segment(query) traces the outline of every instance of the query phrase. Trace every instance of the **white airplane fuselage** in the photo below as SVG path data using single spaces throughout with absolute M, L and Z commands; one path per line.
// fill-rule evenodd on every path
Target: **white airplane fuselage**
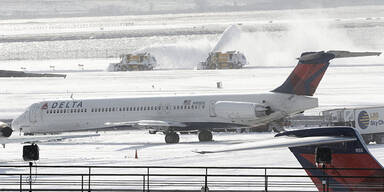
M 285 116 L 301 112 L 318 106 L 317 98 L 281 93 L 271 93 L 262 94 L 241 94 L 207 95 L 173 96 L 146 97 L 130 98 L 69 100 L 45 101 L 32 104 L 25 112 L 13 121 L 12 128 L 16 130 L 20 130 L 26 133 L 43 133 L 56 132 L 75 131 L 99 129 L 111 127 L 109 123 L 120 122 L 126 122 L 144 120 L 152 120 L 178 122 L 186 125 L 185 129 L 217 128 L 227 125 L 233 125 L 256 126 L 269 120 L 263 120 L 263 117 L 250 119 L 248 118 L 229 117 L 218 116 L 215 111 L 215 103 L 218 101 L 235 101 L 257 103 L 262 103 L 271 107 L 272 111 L 281 111 Z

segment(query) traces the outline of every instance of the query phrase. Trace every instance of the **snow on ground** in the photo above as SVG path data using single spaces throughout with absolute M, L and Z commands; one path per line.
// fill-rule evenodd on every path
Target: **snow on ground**
M 224 147 L 239 143 L 244 143 L 252 141 L 263 141 L 272 139 L 274 133 L 214 133 L 214 142 L 199 143 L 196 134 L 181 135 L 179 144 L 164 144 L 164 134 L 152 135 L 145 131 L 137 130 L 133 131 L 101 132 L 101 136 L 90 138 L 72 139 L 59 142 L 45 143 L 39 144 L 40 148 L 40 160 L 36 163 L 39 165 L 77 165 L 92 166 L 96 165 L 107 166 L 211 166 L 238 167 L 300 167 L 300 165 L 287 148 L 281 148 L 258 150 L 251 150 L 211 154 L 198 154 L 193 151 L 220 147 Z M 22 153 L 20 144 L 11 144 L 0 150 L 2 157 L 0 161 L 0 165 L 22 165 L 26 164 L 21 157 Z M 198 174 L 205 174 L 204 170 L 200 169 L 151 169 L 151 173 Z M 93 169 L 92 173 L 112 173 L 116 174 L 121 173 L 140 173 L 145 174 L 146 169 Z M 76 169 L 40 168 L 37 173 L 79 173 L 86 174 L 88 169 Z M 263 170 L 210 170 L 209 174 L 264 174 Z M 382 163 L 384 163 L 384 145 L 370 145 L 369 147 L 373 154 Z M 293 182 L 297 184 L 301 182 L 311 183 L 308 178 L 270 178 L 269 182 L 273 185 L 274 181 Z M 238 180 L 244 181 L 249 179 L 249 185 L 264 179 L 253 178 L 209 178 L 209 182 L 216 181 L 224 181 L 227 179 L 231 182 Z M 269 174 L 305 175 L 304 171 L 300 170 L 268 170 Z M 28 172 L 28 168 L 0 168 L 0 173 L 24 173 Z M 151 181 L 164 181 L 182 180 L 181 178 L 169 177 L 153 177 Z M 292 190 L 315 190 L 313 186 L 308 189 L 303 186 L 294 189 L 290 186 Z M 200 187 L 203 182 L 203 178 L 196 178 L 192 177 L 182 179 L 195 180 L 200 181 Z M 182 189 L 196 189 L 196 186 L 190 185 L 183 185 Z M 41 176 L 37 180 L 41 181 L 46 178 Z M 135 151 L 137 150 L 138 158 L 135 160 Z M 64 180 L 71 179 L 71 177 L 61 179 Z M 286 186 L 281 189 L 287 190 Z M 270 187 L 270 189 L 279 189 Z M 252 186 L 247 186 L 253 189 Z
M 96 59 L 61 59 L 39 60 L 10 60 L 0 61 L 1 70 L 12 70 L 29 72 L 46 73 L 63 73 L 74 72 L 97 71 L 103 71 L 107 69 L 109 63 L 119 62 L 119 58 L 98 58 Z
M 36 163 L 39 165 L 77 165 L 92 166 L 96 165 L 107 166 L 220 166 L 231 167 L 236 166 L 240 167 L 251 166 L 281 166 L 300 167 L 294 157 L 286 148 L 262 150 L 233 152 L 201 155 L 193 151 L 215 147 L 222 147 L 234 144 L 252 141 L 261 141 L 269 139 L 273 137 L 273 133 L 245 133 L 241 134 L 233 133 L 214 133 L 214 142 L 199 143 L 196 134 L 180 135 L 180 144 L 164 144 L 164 134 L 152 135 L 145 131 L 137 130 L 134 131 L 102 132 L 99 137 L 66 140 L 61 142 L 45 143 L 39 144 L 40 150 L 40 160 Z M 20 144 L 11 144 L 0 150 L 1 156 L 0 165 L 25 165 L 22 159 L 22 148 Z M 151 169 L 151 173 L 170 174 L 204 174 L 205 169 Z M 116 174 L 120 173 L 125 174 L 130 173 L 143 174 L 147 173 L 145 169 L 92 169 L 92 173 L 112 173 Z M 198 190 L 204 181 L 202 177 L 188 177 L 184 178 L 166 177 L 151 177 L 151 183 L 160 182 L 165 182 L 185 180 L 195 180 L 199 181 Z M 40 168 L 36 173 L 77 173 L 86 174 L 88 169 L 81 169 Z M 265 170 L 212 170 L 208 173 L 213 174 L 263 174 Z M 244 181 L 249 180 L 248 186 L 242 186 L 247 187 L 255 188 L 249 185 L 264 178 L 220 178 L 209 178 L 210 182 L 215 181 L 224 181 L 229 180 L 231 182 L 238 180 Z M 28 173 L 28 168 L 0 168 L 0 173 Z M 289 170 L 289 172 L 282 170 L 281 174 L 306 174 L 301 170 Z M 180 189 L 196 189 L 196 185 L 191 184 L 177 187 Z M 57 177 L 51 179 L 59 179 L 60 181 L 72 179 L 79 181 L 78 177 Z M 41 176 L 36 180 L 40 182 L 47 178 Z M 302 182 L 310 183 L 309 179 L 298 179 Z M 107 178 L 104 179 L 122 179 L 125 177 Z M 287 182 L 292 178 L 279 179 Z M 135 151 L 137 149 L 138 159 L 135 159 Z M 273 170 L 270 170 L 269 175 L 277 172 Z M 228 186 L 223 189 L 229 189 L 234 186 Z M 51 187 L 48 185 L 44 185 L 43 188 Z M 141 178 L 138 178 L 139 188 Z M 169 186 L 162 186 L 164 187 L 169 189 Z M 270 182 L 275 179 L 271 178 Z M 120 183 L 124 181 L 117 181 Z
M 284 68 L 249 68 L 237 70 L 213 70 L 209 71 L 191 70 L 166 70 L 135 72 L 70 72 L 66 79 L 60 78 L 0 78 L 0 118 L 12 118 L 23 112 L 24 108 L 35 102 L 52 99 L 69 98 L 72 93 L 75 99 L 102 97 L 133 97 L 147 95 L 171 95 L 225 93 L 259 93 L 271 90 L 283 83 L 292 70 L 289 66 Z M 185 165 L 205 166 L 300 166 L 287 149 L 275 149 L 246 152 L 233 152 L 225 154 L 214 154 L 202 155 L 191 152 L 206 147 L 229 145 L 235 143 L 271 138 L 273 133 L 256 133 L 244 134 L 222 133 L 215 134 L 215 143 L 198 143 L 197 135 L 181 135 L 181 143 L 176 145 L 164 145 L 164 136 L 160 134 L 152 135 L 144 131 L 125 131 L 123 132 L 107 132 L 96 138 L 74 139 L 62 142 L 46 144 L 41 144 L 41 157 L 40 164 L 51 165 L 55 164 L 96 165 Z M 338 107 L 384 105 L 381 95 L 384 94 L 382 87 L 384 66 L 370 65 L 359 65 L 357 66 L 331 66 L 326 73 L 315 95 L 319 100 L 320 107 L 306 113 L 311 114 L 318 114 L 320 110 Z M 21 164 L 21 146 L 17 144 L 12 144 L 1 150 L 2 157 L 7 157 L 0 160 L 5 164 Z M 384 151 L 381 145 L 372 145 L 372 152 L 377 155 L 379 161 L 384 162 Z M 138 149 L 140 159 L 133 159 L 134 150 Z M 217 89 L 216 84 L 220 80 L 223 84 L 223 89 Z
M 41 72 L 55 72 L 68 74 L 67 78 L 0 78 L 0 119 L 13 118 L 22 113 L 27 106 L 35 102 L 46 100 L 70 98 L 71 94 L 75 99 L 92 98 L 131 97 L 153 95 L 170 95 L 228 93 L 259 93 L 272 90 L 284 82 L 297 62 L 295 58 L 301 53 L 297 50 L 313 51 L 340 48 L 356 51 L 374 50 L 381 51 L 383 43 L 380 35 L 383 27 L 359 28 L 347 27 L 340 34 L 338 30 L 316 30 L 323 26 L 314 26 L 307 22 L 295 29 L 282 33 L 242 33 L 238 42 L 228 46 L 240 48 L 246 53 L 251 62 L 248 68 L 237 70 L 217 70 L 205 71 L 193 70 L 191 66 L 202 58 L 213 46 L 211 37 L 203 36 L 188 37 L 193 41 L 174 41 L 181 37 L 157 37 L 137 40 L 135 46 L 139 50 L 139 44 L 151 45 L 142 49 L 153 51 L 161 56 L 160 61 L 165 62 L 158 70 L 139 72 L 104 72 L 109 63 L 117 61 L 119 59 L 93 59 L 0 61 L 2 69 L 8 69 Z M 277 149 L 245 151 L 202 155 L 193 152 L 194 150 L 231 145 L 231 144 L 272 138 L 274 133 L 215 133 L 213 143 L 199 143 L 196 135 L 181 135 L 180 144 L 164 144 L 164 136 L 160 134 L 152 135 L 144 131 L 102 132 L 100 137 L 66 140 L 68 141 L 40 144 L 41 159 L 38 163 L 42 165 L 115 165 L 220 166 L 283 166 L 300 167 L 292 155 L 286 148 Z M 384 56 L 367 58 L 341 59 L 332 62 L 315 94 L 319 101 L 319 108 L 307 111 L 306 114 L 317 114 L 322 110 L 339 107 L 384 105 L 382 98 L 384 91 L 382 86 L 384 69 Z M 220 13 L 210 15 L 206 23 L 227 24 L 239 21 L 259 22 L 256 16 L 261 16 L 262 22 L 283 18 L 280 12 L 240 13 L 225 13 L 226 17 Z M 24 164 L 21 158 L 21 144 L 11 144 L 0 150 L 0 165 Z M 15 31 L 21 33 L 26 29 L 32 34 L 43 29 L 27 21 L 20 25 L 13 25 L 11 21 L 3 21 L 1 26 L 9 34 Z M 355 7 L 339 17 L 335 14 L 332 18 L 348 19 L 353 14 L 353 20 L 366 21 L 368 17 L 383 8 L 368 7 L 370 11 L 355 16 Z M 384 163 L 384 145 L 370 145 L 370 149 L 380 162 Z M 208 15 L 203 13 L 199 18 L 188 15 L 179 15 L 176 25 L 181 26 L 193 17 L 194 22 L 199 22 Z M 48 33 L 67 32 L 73 29 L 72 23 L 60 28 L 49 28 Z M 88 24 L 83 27 L 90 31 L 104 25 L 93 24 L 94 18 L 84 18 Z M 142 19 L 149 22 L 148 26 L 169 20 L 167 15 L 150 23 L 151 17 Z M 5 48 L 23 50 L 30 46 L 9 43 Z M 355 30 L 358 40 L 351 41 L 347 36 L 350 29 Z M 105 30 L 117 30 L 128 27 L 117 22 L 116 29 L 105 26 Z M 39 50 L 42 44 L 33 43 L 37 47 L 31 46 L 32 52 Z M 222 89 L 217 89 L 215 84 L 220 81 L 224 84 Z M 164 70 L 165 68 L 189 68 L 181 70 Z M 135 150 L 138 150 L 139 159 L 133 159 Z M 95 42 L 87 45 L 97 47 L 101 41 Z M 172 42 L 168 44 L 148 42 L 155 41 Z M 9 172 L 15 170 L 3 169 L 0 172 Z M 45 48 L 54 47 L 53 44 L 46 44 Z M 309 16 L 312 10 L 303 10 Z M 63 46 L 62 41 L 57 41 L 56 44 Z M 45 25 L 49 20 L 36 25 Z M 227 23 L 228 17 L 235 18 Z M 314 28 L 307 30 L 306 25 Z M 283 14 L 292 14 L 286 10 Z M 65 23 L 65 19 L 56 21 Z M 79 44 L 85 44 L 82 40 Z

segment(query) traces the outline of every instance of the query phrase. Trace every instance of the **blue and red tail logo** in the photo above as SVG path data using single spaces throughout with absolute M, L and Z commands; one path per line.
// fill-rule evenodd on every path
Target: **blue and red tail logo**
M 334 58 L 334 55 L 322 52 L 307 52 L 302 54 L 297 65 L 293 71 L 284 83 L 279 87 L 273 90 L 273 92 L 286 93 L 291 94 L 313 96 L 319 84 L 329 65 L 329 61 Z
M 356 137 L 358 140 L 339 143 L 335 143 L 316 145 L 312 145 L 296 147 L 289 147 L 290 150 L 295 156 L 315 184 L 319 191 L 384 191 L 384 171 L 381 166 L 374 157 L 370 154 L 365 145 L 361 140 L 362 139 L 353 128 L 336 127 L 338 128 L 325 128 L 306 130 L 293 131 L 293 133 L 286 133 L 289 134 L 303 136 L 304 133 L 304 137 L 309 135 L 316 136 L 343 136 Z M 324 164 L 324 168 L 320 168 L 318 163 L 316 160 L 316 152 L 318 148 L 327 148 L 331 150 L 331 162 Z M 326 186 L 324 183 L 326 180 Z

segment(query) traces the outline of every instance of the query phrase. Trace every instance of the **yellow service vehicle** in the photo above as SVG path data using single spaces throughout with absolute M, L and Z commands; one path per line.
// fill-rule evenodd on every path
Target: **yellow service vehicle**
M 227 52 L 211 52 L 208 57 L 205 62 L 200 62 L 200 64 L 197 69 L 237 69 L 241 68 L 245 65 L 247 64 L 246 58 L 243 54 L 238 51 L 229 51 Z
M 152 70 L 157 64 L 155 57 L 146 52 L 147 53 L 131 54 L 126 54 L 120 55 L 121 61 L 118 63 L 111 63 L 108 68 L 108 71 L 135 71 Z

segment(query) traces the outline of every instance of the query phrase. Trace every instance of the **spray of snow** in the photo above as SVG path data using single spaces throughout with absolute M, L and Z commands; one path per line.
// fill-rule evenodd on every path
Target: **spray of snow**
M 225 38 L 235 37 L 232 41 L 222 39 L 220 43 L 220 51 L 225 51 L 238 50 L 246 55 L 249 65 L 254 66 L 291 66 L 297 63 L 296 59 L 302 52 L 311 51 L 343 50 L 354 51 L 381 51 L 374 47 L 369 47 L 358 44 L 356 39 L 351 38 L 346 29 L 342 28 L 337 28 L 333 26 L 333 21 L 328 19 L 324 15 L 318 16 L 318 19 L 305 20 L 302 16 L 292 15 L 293 21 L 286 24 L 287 31 L 268 31 L 244 32 L 241 28 L 237 30 L 231 30 L 231 36 L 225 36 Z M 382 64 L 384 61 L 384 56 L 379 57 L 351 58 L 332 61 L 336 64 Z
M 311 51 L 343 50 L 352 51 L 380 51 L 375 47 L 371 47 L 359 43 L 358 37 L 351 37 L 346 28 L 340 27 L 335 27 L 338 21 L 334 19 L 326 18 L 328 17 L 320 12 L 317 16 L 315 12 L 311 18 L 306 18 L 306 16 L 292 14 L 289 18 L 289 22 L 279 21 L 270 24 L 275 26 L 278 25 L 283 26 L 283 30 L 262 30 L 259 29 L 252 32 L 247 32 L 245 25 L 231 25 L 225 30 L 217 42 L 210 41 L 206 39 L 196 41 L 182 42 L 181 41 L 174 44 L 162 45 L 155 45 L 138 51 L 147 51 L 156 56 L 159 64 L 159 68 L 195 68 L 200 61 L 204 61 L 210 51 L 231 51 L 236 50 L 242 52 L 246 57 L 250 66 L 293 66 L 298 62 L 294 59 L 299 57 L 302 52 Z M 378 57 L 371 57 L 357 58 L 339 59 L 332 62 L 335 64 L 383 64 L 384 60 L 384 56 Z M 271 27 L 265 24 L 265 28 Z
M 171 68 L 175 69 L 186 68 L 196 68 L 199 62 L 204 61 L 212 47 L 212 43 L 205 39 L 193 41 L 185 42 L 187 41 L 180 41 L 176 43 L 172 44 L 156 44 L 136 51 L 137 53 L 142 52 L 149 52 L 155 56 L 158 64 L 157 68 Z
M 238 25 L 231 25 L 225 29 L 220 38 L 215 46 L 211 51 L 212 52 L 222 51 L 226 47 L 228 47 L 228 45 L 232 45 L 235 42 L 241 40 L 240 38 L 242 33 L 241 30 Z

